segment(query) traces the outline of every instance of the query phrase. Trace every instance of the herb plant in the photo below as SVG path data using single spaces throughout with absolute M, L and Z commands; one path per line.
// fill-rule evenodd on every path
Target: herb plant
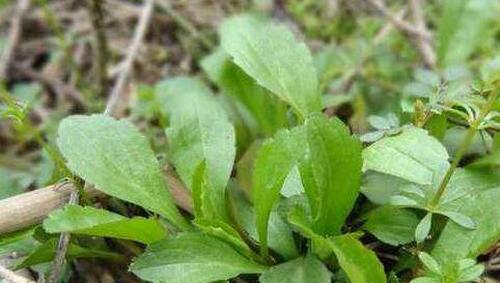
M 97 257 L 109 260 L 124 260 L 122 255 L 109 251 L 81 247 L 78 242 L 97 237 L 114 238 L 135 252 L 129 270 L 143 280 L 154 282 L 185 283 L 220 282 L 238 277 L 251 282 L 273 283 L 282 282 L 338 282 L 371 283 L 395 282 L 434 283 L 470 282 L 478 279 L 485 267 L 475 259 L 500 240 L 500 176 L 496 167 L 499 163 L 498 113 L 499 73 L 490 74 L 467 86 L 441 88 L 441 75 L 423 70 L 418 71 L 401 104 L 403 113 L 369 117 L 369 122 L 374 130 L 359 137 L 352 134 L 343 117 L 331 117 L 324 113 L 323 87 L 311 51 L 285 27 L 262 17 L 246 14 L 228 18 L 220 27 L 220 47 L 202 61 L 201 66 L 214 88 L 199 78 L 183 76 L 169 78 L 156 84 L 153 91 L 159 119 L 168 142 L 153 150 L 149 138 L 127 119 L 118 120 L 103 114 L 75 115 L 66 118 L 59 124 L 56 142 L 72 180 L 84 180 L 86 185 L 80 187 L 83 200 L 80 205 L 68 205 L 51 213 L 41 229 L 30 230 L 2 239 L 4 246 L 14 239 L 44 238 L 44 242 L 15 264 L 18 268 L 47 262 L 53 255 L 56 242 L 52 234 L 67 233 L 78 235 L 69 246 L 68 257 Z M 187 212 L 178 208 L 162 171 L 171 166 L 192 197 L 193 209 Z M 448 120 L 458 121 L 465 129 L 454 152 L 447 151 L 440 134 L 449 128 Z M 95 189 L 115 199 L 114 211 L 93 207 L 86 197 L 86 189 Z M 464 160 L 476 138 L 485 135 L 490 139 L 489 154 L 477 157 L 472 163 Z M 442 45 L 439 50 L 444 61 L 451 62 L 461 55 L 446 51 L 452 46 Z M 380 246 L 396 252 L 396 262 L 382 258 Z M 140 216 L 125 217 L 119 208 L 133 205 Z M 414 93 L 426 89 L 424 96 Z M 213 95 L 215 87 L 221 95 Z M 15 116 L 23 116 L 22 108 Z

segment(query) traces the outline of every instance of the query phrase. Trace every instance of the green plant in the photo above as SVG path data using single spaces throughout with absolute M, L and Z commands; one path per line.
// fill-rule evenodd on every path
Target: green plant
M 405 109 L 413 115 L 413 123 L 401 124 L 395 113 L 384 117 L 372 116 L 368 121 L 377 130 L 361 137 L 366 147 L 339 117 L 328 118 L 323 112 L 321 90 L 312 56 L 305 44 L 301 43 L 284 27 L 254 15 L 241 15 L 226 20 L 220 28 L 221 48 L 204 60 L 202 66 L 210 79 L 224 94 L 217 97 L 200 79 L 188 77 L 170 78 L 155 85 L 155 98 L 164 121 L 168 146 L 167 159 L 192 195 L 194 210 L 186 216 L 178 209 L 165 181 L 160 164 L 148 140 L 130 121 L 111 118 L 105 115 L 75 115 L 64 119 L 59 126 L 57 144 L 69 170 L 105 194 L 142 208 L 150 216 L 129 218 L 106 210 L 86 206 L 72 205 L 54 212 L 44 221 L 42 235 L 48 239 L 16 265 L 22 267 L 49 260 L 56 242 L 50 234 L 60 233 L 114 238 L 148 245 L 144 253 L 134 243 L 131 249 L 139 252 L 129 269 L 143 280 L 158 282 L 208 282 L 228 280 L 243 274 L 264 283 L 285 282 L 330 282 L 377 283 L 398 280 L 393 273 L 388 277 L 376 250 L 365 243 L 374 237 L 383 244 L 402 248 L 397 254 L 409 261 L 419 276 L 411 282 L 467 282 L 477 279 L 485 268 L 474 259 L 500 238 L 500 210 L 495 203 L 500 195 L 500 178 L 492 160 L 482 160 L 465 167 L 460 165 L 476 135 L 488 135 L 499 126 L 496 108 L 500 77 L 492 76 L 481 81 L 480 87 L 470 88 L 459 95 L 437 92 L 416 98 L 410 95 L 405 98 Z M 434 134 L 440 130 L 430 126 L 439 115 L 445 117 L 444 130 L 448 117 L 457 120 L 468 129 L 453 157 Z M 73 243 L 69 252 L 70 257 L 100 257 L 121 260 L 120 256 L 108 251 L 84 249 Z M 440 76 L 422 71 L 415 76 L 419 80 L 439 84 Z M 23 115 L 23 109 L 11 108 L 17 119 Z M 27 240 L 36 232 L 14 236 Z M 424 268 L 418 268 L 417 259 L 421 261 Z

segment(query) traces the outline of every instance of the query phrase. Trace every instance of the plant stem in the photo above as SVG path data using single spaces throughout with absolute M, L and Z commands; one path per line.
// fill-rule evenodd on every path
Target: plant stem
M 431 203 L 431 207 L 434 207 L 438 205 L 441 198 L 445 192 L 448 184 L 454 172 L 458 166 L 460 161 L 466 152 L 469 148 L 478 129 L 482 121 L 491 110 L 496 100 L 498 94 L 498 90 L 493 90 L 490 94 L 487 101 L 481 110 L 478 117 L 471 122 L 468 130 L 459 148 L 456 153 L 453 161 L 447 171 L 438 188 L 438 190 Z

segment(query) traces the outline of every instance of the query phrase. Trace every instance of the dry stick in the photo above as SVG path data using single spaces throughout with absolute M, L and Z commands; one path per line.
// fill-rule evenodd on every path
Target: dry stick
M 44 220 L 50 212 L 63 206 L 68 202 L 70 194 L 75 190 L 74 185 L 70 183 L 63 183 L 65 184 L 53 185 L 14 196 L 6 199 L 0 200 L 0 235 L 16 231 L 30 227 Z M 173 198 L 177 205 L 185 211 L 192 213 L 193 208 L 192 198 L 189 191 L 175 175 L 171 171 L 167 171 L 165 178 Z M 104 194 L 92 188 L 85 188 L 86 195 L 93 198 L 104 196 Z
M 408 37 L 415 46 L 426 66 L 432 69 L 436 67 L 436 56 L 431 44 L 431 36 L 429 31 L 427 30 L 422 11 L 422 4 L 420 0 L 410 1 L 412 14 L 415 24 L 413 25 L 404 21 L 391 13 L 386 7 L 382 1 L 374 0 L 366 0 L 372 5 L 399 30 Z
M 432 46 L 430 40 L 426 39 L 421 36 L 415 36 L 414 39 L 416 45 L 427 67 L 435 70 L 436 64 L 436 55 Z M 429 34 L 426 24 L 423 12 L 423 0 L 410 0 L 409 3 L 415 25 L 420 34 Z
M 97 80 L 98 88 L 97 92 L 100 97 L 104 97 L 107 90 L 107 77 L 108 59 L 109 53 L 106 35 L 104 29 L 104 11 L 103 7 L 104 3 L 104 0 L 90 0 L 90 8 L 89 10 L 95 35 L 94 34 L 95 40 L 94 48 L 95 54 L 95 69 Z
M 106 114 L 113 115 L 117 110 L 118 105 L 131 71 L 132 66 L 137 56 L 140 47 L 146 32 L 153 13 L 154 0 L 146 0 L 140 16 L 138 24 L 137 24 L 133 40 L 124 63 L 123 68 L 117 79 L 117 80 L 113 88 L 104 113 Z
M 7 282 L 16 283 L 35 283 L 35 281 L 30 280 L 24 277 L 19 275 L 12 271 L 0 265 L 0 277 L 5 279 Z
M 6 79 L 6 77 L 10 62 L 14 52 L 21 38 L 22 28 L 22 23 L 24 16 L 30 5 L 30 0 L 19 0 L 15 14 L 11 21 L 11 26 L 7 43 L 7 45 L 4 50 L 0 56 L 0 80 Z

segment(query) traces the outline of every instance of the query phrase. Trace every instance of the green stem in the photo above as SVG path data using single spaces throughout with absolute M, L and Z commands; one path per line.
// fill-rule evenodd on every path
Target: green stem
M 454 157 L 454 159 L 451 165 L 448 169 L 438 188 L 438 190 L 431 203 L 431 207 L 434 207 L 438 205 L 441 198 L 445 192 L 448 184 L 454 172 L 458 166 L 460 161 L 465 154 L 469 148 L 478 129 L 482 121 L 491 110 L 496 100 L 498 94 L 498 90 L 493 90 L 490 94 L 488 100 L 482 109 L 478 117 L 471 122 L 468 130 L 461 144 Z

